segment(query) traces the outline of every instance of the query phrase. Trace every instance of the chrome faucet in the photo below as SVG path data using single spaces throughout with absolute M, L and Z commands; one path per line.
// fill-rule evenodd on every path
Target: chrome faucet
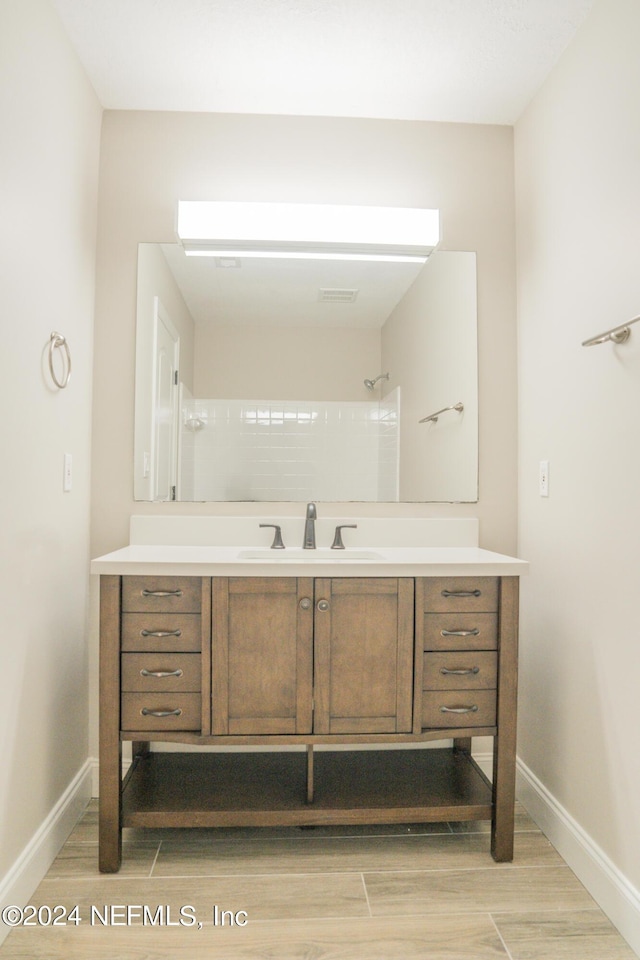
M 315 521 L 317 517 L 316 504 L 312 502 L 307 504 L 303 543 L 303 549 L 316 549 L 315 530 Z

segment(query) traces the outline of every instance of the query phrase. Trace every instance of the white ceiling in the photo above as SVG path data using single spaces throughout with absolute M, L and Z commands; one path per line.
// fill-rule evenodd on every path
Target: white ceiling
M 379 329 L 423 268 L 423 264 L 361 261 L 186 257 L 180 244 L 162 244 L 161 249 L 192 316 L 196 324 L 300 326 L 344 326 Z M 353 302 L 321 301 L 320 290 L 327 290 L 331 293 L 354 293 Z
M 329 116 L 508 124 L 514 123 L 558 59 L 595 0 L 52 0 L 105 109 L 194 111 Z

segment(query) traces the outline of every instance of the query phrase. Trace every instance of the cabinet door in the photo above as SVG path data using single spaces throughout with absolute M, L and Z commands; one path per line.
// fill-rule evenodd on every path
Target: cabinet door
M 365 734 L 410 732 L 412 724 L 413 651 L 413 580 L 390 578 L 316 579 L 315 588 L 315 699 L 314 732 L 320 734 Z
M 214 734 L 247 735 L 303 734 L 312 732 L 312 703 L 313 581 L 309 578 L 243 578 L 214 578 L 212 605 L 213 638 L 212 653 L 212 725 Z

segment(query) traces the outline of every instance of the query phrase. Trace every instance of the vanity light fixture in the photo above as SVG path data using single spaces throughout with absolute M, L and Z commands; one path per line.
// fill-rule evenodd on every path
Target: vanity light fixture
M 178 201 L 177 234 L 186 254 L 192 256 L 237 257 L 259 257 L 390 261 L 397 262 L 425 262 L 440 240 L 439 210 L 419 208 L 377 207 L 284 203 L 262 203 L 214 201 Z

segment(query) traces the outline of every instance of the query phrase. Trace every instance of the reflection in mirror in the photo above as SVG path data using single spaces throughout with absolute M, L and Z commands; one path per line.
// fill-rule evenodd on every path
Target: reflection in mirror
M 134 495 L 141 500 L 248 501 L 477 501 L 477 345 L 475 253 L 436 251 L 425 264 L 234 258 L 188 258 L 179 244 L 139 244 L 138 265 Z M 428 422 L 419 422 L 439 410 L 463 404 Z

